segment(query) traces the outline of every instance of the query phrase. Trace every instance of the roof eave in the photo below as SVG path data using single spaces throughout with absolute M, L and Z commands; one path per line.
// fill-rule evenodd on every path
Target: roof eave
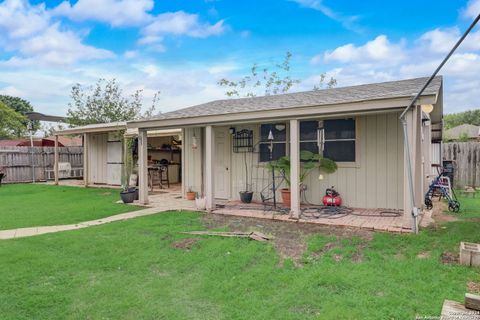
M 127 126 L 126 123 L 122 123 L 124 124 L 109 125 L 111 124 L 105 124 L 105 126 L 91 127 L 77 127 L 54 131 L 53 135 L 71 135 L 87 133 L 100 133 L 113 132 L 122 130 L 126 130 Z
M 243 121 L 261 120 L 272 120 L 282 118 L 296 118 L 322 116 L 327 116 L 331 114 L 340 114 L 357 113 L 363 111 L 376 111 L 392 109 L 404 107 L 408 105 L 412 99 L 411 95 L 406 97 L 401 97 L 384 99 L 366 100 L 347 103 L 332 104 L 315 106 L 298 107 L 244 112 L 225 114 L 208 115 L 202 116 L 173 118 L 169 119 L 147 119 L 127 122 L 127 128 L 149 129 L 156 128 L 170 128 L 190 126 L 217 125 Z M 421 96 L 417 104 L 436 104 L 439 93 L 434 93 Z

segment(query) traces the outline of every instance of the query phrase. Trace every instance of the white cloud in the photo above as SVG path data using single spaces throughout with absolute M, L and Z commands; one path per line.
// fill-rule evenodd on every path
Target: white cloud
M 151 16 L 147 13 L 154 8 L 154 0 L 79 0 L 73 5 L 68 1 L 64 1 L 53 10 L 54 14 L 68 17 L 71 19 L 76 21 L 91 20 L 99 21 L 108 23 L 113 26 L 122 26 L 141 25 L 150 20 Z
M 33 63 L 43 63 L 49 65 L 67 65 L 72 64 L 79 60 L 86 60 L 110 58 L 114 56 L 110 51 L 89 46 L 82 44 L 80 39 L 76 34 L 71 31 L 59 31 L 60 25 L 57 23 L 46 29 L 43 33 L 28 39 L 22 40 L 19 45 L 19 52 L 26 57 L 31 57 Z
M 477 17 L 480 13 L 480 0 L 469 0 L 466 7 L 462 11 L 464 17 L 473 19 Z
M 388 39 L 386 35 L 381 35 L 361 46 L 356 46 L 353 44 L 347 44 L 337 48 L 332 51 L 328 51 L 323 54 L 324 59 L 328 62 L 336 61 L 344 63 L 359 62 L 369 62 L 383 60 L 387 60 L 391 63 L 398 63 L 404 59 L 404 42 L 396 43 L 391 43 Z M 320 54 L 312 58 L 311 62 L 314 64 L 322 61 Z
M 10 85 L 2 88 L 0 88 L 0 94 L 4 95 L 8 95 L 12 96 L 21 97 L 25 96 L 25 94 L 23 91 L 19 90 L 15 87 Z
M 34 6 L 30 5 L 27 0 L 7 0 L 0 4 L 0 38 L 5 37 L 12 39 L 24 38 L 30 36 L 39 32 L 48 26 L 49 22 L 49 16 L 45 9 L 45 5 L 41 4 Z
M 210 24 L 205 22 L 201 22 L 197 14 L 191 14 L 181 11 L 169 12 L 157 15 L 152 22 L 145 27 L 142 31 L 143 36 L 138 42 L 144 44 L 153 43 L 155 39 L 161 40 L 163 35 L 184 35 L 196 38 L 204 38 L 215 35 L 221 35 L 225 30 L 224 20 L 220 20 L 214 24 Z
M 356 16 L 347 16 L 335 11 L 329 7 L 323 4 L 323 0 L 289 0 L 299 4 L 300 6 L 316 10 L 320 12 L 331 19 L 341 23 L 344 28 L 357 32 L 361 32 L 364 30 L 359 26 L 357 25 L 358 17 Z
M 133 59 L 137 57 L 138 57 L 139 53 L 138 51 L 132 50 L 129 50 L 125 51 L 123 55 L 125 57 L 123 58 L 129 59 Z
M 0 65 L 5 66 L 17 67 L 23 65 L 66 65 L 74 63 L 80 60 L 102 59 L 113 57 L 112 53 L 106 50 L 97 48 L 83 44 L 81 36 L 73 31 L 63 29 L 60 23 L 52 21 L 50 13 L 46 10 L 44 5 L 30 5 L 28 1 L 24 0 L 8 0 L 0 4 L 0 39 L 3 44 L 3 49 L 13 54 L 6 60 L 0 61 Z
M 100 76 L 107 79 L 116 78 L 126 94 L 130 94 L 138 89 L 142 89 L 144 98 L 143 104 L 145 108 L 151 104 L 153 96 L 157 91 L 161 91 L 159 103 L 160 111 L 165 112 L 217 99 L 225 98 L 224 89 L 219 87 L 216 83 L 222 75 L 227 75 L 234 68 L 230 61 L 220 61 L 211 64 L 197 63 L 192 63 L 187 67 L 168 64 L 161 64 L 153 61 L 141 63 L 136 60 L 128 61 L 123 60 L 101 62 L 93 64 L 81 64 L 76 67 L 67 69 L 38 66 L 34 68 L 24 66 L 0 72 L 0 83 L 9 83 L 6 87 L 0 88 L 0 92 L 22 93 L 18 95 L 32 102 L 36 110 L 49 114 L 60 115 L 66 114 L 71 86 L 77 82 L 86 85 L 94 84 Z
M 419 42 L 422 45 L 426 47 L 429 51 L 437 53 L 448 53 L 462 35 L 458 27 L 453 28 L 445 29 L 440 29 L 438 28 L 425 33 L 420 37 Z M 457 50 L 459 51 L 480 50 L 480 31 L 472 31 Z
M 378 82 L 409 78 L 430 76 L 460 36 L 460 32 L 455 28 L 441 30 L 437 29 L 426 32 L 417 39 L 409 44 L 405 41 L 391 43 L 385 35 L 381 35 L 361 45 L 348 44 L 326 52 L 318 54 L 311 59 L 311 63 L 325 62 L 329 67 L 331 62 L 338 65 L 326 73 L 329 75 L 333 75 L 341 86 L 355 85 L 365 83 Z M 480 34 L 476 32 L 471 34 L 444 67 L 440 73 L 444 75 L 445 83 L 445 100 L 446 112 L 460 111 L 472 107 L 479 108 L 477 89 L 480 85 L 480 44 L 477 40 Z M 314 82 L 315 76 L 309 78 L 309 82 Z

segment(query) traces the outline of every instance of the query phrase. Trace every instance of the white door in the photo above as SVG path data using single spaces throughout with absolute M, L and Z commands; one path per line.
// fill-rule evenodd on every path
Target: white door
M 108 138 L 107 145 L 107 184 L 112 185 L 121 185 L 122 167 L 123 163 L 122 150 L 122 143 L 120 139 L 114 135 L 110 134 Z
M 228 128 L 215 128 L 215 145 L 214 168 L 214 187 L 215 191 L 214 192 L 215 198 L 222 199 L 230 199 L 230 173 L 231 157 L 230 138 Z
M 107 177 L 106 173 L 107 169 L 107 134 L 94 134 L 90 136 L 89 153 L 89 167 L 90 175 L 89 179 L 92 183 L 97 184 L 103 184 L 107 183 Z

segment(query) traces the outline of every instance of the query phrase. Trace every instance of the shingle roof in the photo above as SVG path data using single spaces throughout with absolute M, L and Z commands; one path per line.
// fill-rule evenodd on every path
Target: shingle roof
M 218 100 L 162 114 L 150 120 L 155 120 L 183 118 L 224 114 L 230 114 L 257 111 L 261 111 L 302 107 L 317 106 L 356 102 L 396 98 L 412 97 L 419 92 L 421 88 L 426 82 L 428 77 L 419 78 L 353 86 L 293 93 L 275 95 L 258 97 Z M 437 94 L 441 86 L 442 80 L 442 76 L 437 76 L 425 91 L 423 95 Z
M 451 139 L 455 140 L 460 138 L 461 136 L 465 134 L 470 138 L 480 138 L 480 126 L 477 126 L 469 124 L 463 124 L 452 128 L 448 130 L 446 130 L 446 135 L 447 139 Z

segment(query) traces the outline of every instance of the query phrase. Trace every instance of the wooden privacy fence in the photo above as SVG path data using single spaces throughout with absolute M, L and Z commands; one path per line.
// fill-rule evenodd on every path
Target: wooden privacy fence
M 47 178 L 46 171 L 54 169 L 54 147 L 0 147 L 0 167 L 4 167 L 6 175 L 3 182 L 32 182 L 32 162 L 33 160 L 36 181 L 45 181 Z M 83 147 L 59 147 L 59 162 L 69 162 L 73 168 L 83 167 Z
M 454 160 L 454 183 L 456 187 L 473 186 L 480 187 L 480 142 L 452 142 L 443 144 L 443 156 L 444 160 Z

